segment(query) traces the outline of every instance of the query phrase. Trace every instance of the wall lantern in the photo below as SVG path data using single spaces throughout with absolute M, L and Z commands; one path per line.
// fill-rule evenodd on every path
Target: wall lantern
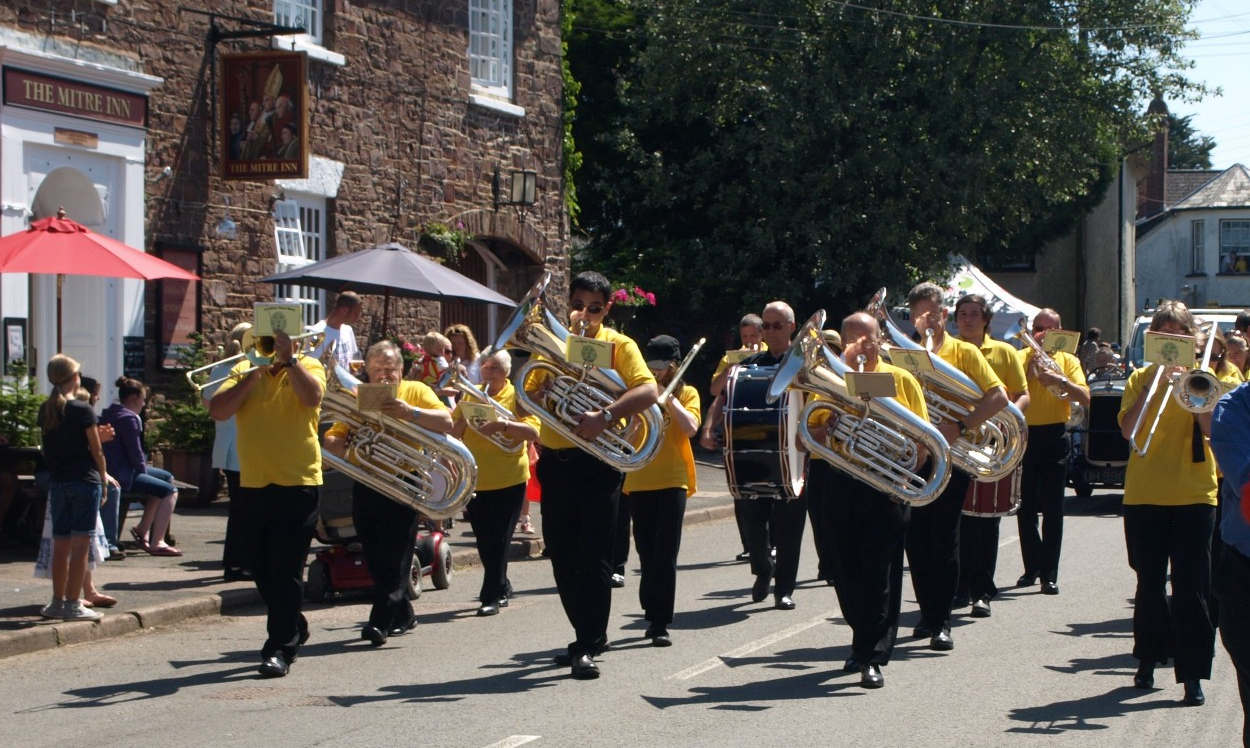
M 501 206 L 515 206 L 521 211 L 533 205 L 536 200 L 536 187 L 537 175 L 535 171 L 525 170 L 510 170 L 505 177 L 496 165 L 493 175 L 492 184 L 492 193 L 494 208 L 497 212 Z

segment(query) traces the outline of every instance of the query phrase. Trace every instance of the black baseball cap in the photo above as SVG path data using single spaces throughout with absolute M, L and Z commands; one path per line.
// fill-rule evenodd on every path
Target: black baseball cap
M 681 358 L 680 345 L 676 338 L 668 335 L 659 335 L 648 341 L 644 350 L 644 357 L 649 367 L 659 369 L 666 367 L 671 363 L 677 361 Z

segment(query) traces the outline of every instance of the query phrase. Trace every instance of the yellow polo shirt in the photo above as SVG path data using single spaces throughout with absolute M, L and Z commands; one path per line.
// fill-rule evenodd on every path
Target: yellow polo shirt
M 625 382 L 627 389 L 649 382 L 654 383 L 655 379 L 648 367 L 635 341 L 627 336 L 602 324 L 592 338 L 614 343 L 613 368 Z M 555 449 L 575 448 L 577 446 L 566 439 L 544 422 L 540 431 L 539 443 L 546 448 Z M 527 392 L 534 393 L 546 378 L 547 374 L 535 372 L 527 380 L 525 384 Z
M 1126 474 L 1123 504 L 1128 505 L 1158 505 L 1175 506 L 1197 504 L 1215 505 L 1217 501 L 1216 463 L 1207 440 L 1203 438 L 1204 461 L 1192 461 L 1192 442 L 1195 416 L 1181 408 L 1170 395 L 1165 401 L 1166 382 L 1161 380 L 1153 399 L 1144 409 L 1142 425 L 1137 436 L 1138 447 L 1145 443 L 1148 431 L 1161 405 L 1165 408 L 1146 457 L 1140 457 L 1134 449 L 1130 451 Z M 1124 417 L 1140 397 L 1144 397 L 1157 370 L 1156 364 L 1132 372 L 1127 381 L 1118 418 L 1122 426 Z
M 939 357 L 965 374 L 981 389 L 983 393 L 987 393 L 996 387 L 1004 387 L 1004 383 L 990 365 L 977 346 L 957 338 L 947 333 L 944 337 L 942 345 L 935 353 Z
M 923 390 L 919 382 L 911 373 L 906 370 L 883 361 L 879 360 L 875 372 L 890 373 L 894 378 L 896 389 L 896 395 L 894 399 L 927 423 L 928 419 L 927 405 L 924 398 Z M 830 415 L 828 409 L 823 409 L 814 413 L 809 421 L 809 426 L 817 426 L 828 422 Z M 814 395 L 812 399 L 828 401 L 828 398 L 822 395 Z
M 248 488 L 262 488 L 271 484 L 282 486 L 319 486 L 322 482 L 320 445 L 318 439 L 319 406 L 310 408 L 301 403 L 291 387 L 286 368 L 275 374 L 266 366 L 236 414 L 237 444 L 240 468 L 240 486 Z M 308 372 L 325 391 L 326 373 L 321 363 L 310 356 L 299 356 L 297 364 Z M 214 397 L 238 385 L 245 370 L 253 365 L 244 358 L 231 369 L 232 378 L 221 384 Z
M 670 419 L 663 438 L 652 461 L 640 470 L 626 474 L 623 489 L 625 494 L 680 487 L 687 489 L 687 496 L 693 495 L 696 490 L 694 459 L 690 441 Z M 693 416 L 697 426 L 701 420 L 700 396 L 694 386 L 682 385 L 673 395 L 685 410 Z
M 470 428 L 466 428 L 463 437 L 464 442 L 474 456 L 478 466 L 477 491 L 492 491 L 527 482 L 530 477 L 528 450 L 524 447 L 516 453 L 507 452 L 494 442 Z M 515 388 L 509 380 L 499 392 L 491 397 L 515 416 L 518 412 Z M 539 419 L 535 416 L 528 414 L 511 419 L 530 425 L 538 430 L 541 426 Z M 458 419 L 463 418 L 463 408 L 459 404 L 453 414 Z
M 1024 414 L 1028 426 L 1066 424 L 1071 415 L 1071 400 L 1057 397 L 1035 377 L 1029 376 L 1028 381 L 1029 402 Z M 1063 351 L 1057 351 L 1051 354 L 1063 373 L 1072 383 L 1083 387 L 1087 385 L 1085 374 L 1079 360 L 1073 355 Z M 1034 354 L 1031 347 L 1018 351 L 1018 358 L 1026 372 Z
M 977 346 L 988 363 L 1001 380 L 1009 396 L 1013 398 L 1025 392 L 1027 387 L 1025 370 L 1018 355 L 1017 349 L 1005 342 L 994 339 L 987 334 Z
M 447 410 L 446 406 L 432 389 L 423 382 L 416 380 L 401 380 L 398 384 L 396 398 L 411 406 L 423 409 L 438 410 Z M 336 422 L 326 432 L 325 436 L 330 436 L 341 439 L 346 438 L 349 434 L 349 427 L 344 423 Z

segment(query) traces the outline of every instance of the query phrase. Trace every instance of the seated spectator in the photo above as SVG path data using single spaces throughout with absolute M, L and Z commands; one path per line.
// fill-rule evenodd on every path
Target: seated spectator
M 121 549 L 118 534 L 120 515 L 121 493 L 119 483 L 110 475 L 110 479 L 107 483 L 106 500 L 100 508 L 103 530 L 109 552 L 108 560 L 120 560 L 125 558 L 125 552 Z M 99 401 L 102 388 L 100 381 L 88 376 L 81 376 L 82 387 L 80 392 L 86 394 L 85 401 L 94 409 Z M 97 427 L 102 445 L 114 440 L 114 430 L 110 425 L 101 423 Z
M 111 472 L 121 485 L 122 491 L 138 493 L 150 498 L 146 501 L 143 516 L 139 524 L 130 530 L 140 547 L 153 555 L 182 556 L 181 550 L 164 543 L 177 498 L 177 490 L 173 483 L 173 475 L 167 471 L 148 465 L 142 442 L 143 423 L 139 415 L 146 403 L 147 391 L 142 382 L 121 376 L 116 382 L 120 401 L 108 406 L 100 419 L 114 428 L 116 438 L 104 446 L 107 463 Z

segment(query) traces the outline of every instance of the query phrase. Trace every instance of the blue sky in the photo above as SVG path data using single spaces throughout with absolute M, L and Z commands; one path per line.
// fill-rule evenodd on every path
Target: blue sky
M 1202 38 L 1187 43 L 1185 53 L 1196 65 L 1186 72 L 1191 78 L 1222 89 L 1222 96 L 1210 95 L 1200 102 L 1167 101 L 1170 111 L 1181 116 L 1193 114 L 1192 124 L 1199 133 L 1215 137 L 1217 145 L 1212 154 L 1212 167 L 1223 169 L 1240 162 L 1250 168 L 1250 3 L 1245 0 L 1199 0 L 1190 15 L 1190 25 L 1202 33 Z

